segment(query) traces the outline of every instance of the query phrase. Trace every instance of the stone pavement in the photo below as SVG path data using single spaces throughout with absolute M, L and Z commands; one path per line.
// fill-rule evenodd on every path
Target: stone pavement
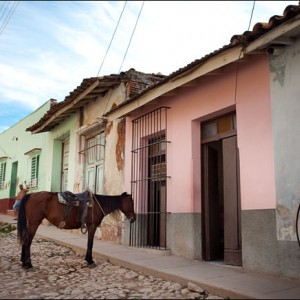
M 154 251 L 129 247 L 122 245 L 95 239 L 94 241 L 93 254 L 94 259 L 107 259 L 113 264 L 121 266 L 151 276 L 155 276 L 184 285 L 189 283 L 193 283 L 212 294 L 223 298 L 240 299 L 300 299 L 300 281 L 286 278 L 277 277 L 259 273 L 255 273 L 247 271 L 242 268 L 207 262 L 197 261 L 171 255 L 163 255 L 164 252 Z M 38 228 L 37 237 L 52 241 L 71 248 L 78 254 L 84 255 L 86 250 L 87 236 L 83 235 L 73 234 L 65 230 L 61 230 L 53 226 L 41 226 Z M 0 222 L 12 223 L 15 222 L 11 217 L 0 214 Z
M 113 264 L 105 259 L 99 260 L 95 260 L 97 264 L 97 268 L 89 268 L 81 255 L 76 254 L 73 249 L 57 244 L 57 243 L 36 237 L 33 242 L 31 248 L 33 255 L 32 260 L 34 264 L 34 268 L 28 270 L 21 268 L 20 257 L 20 248 L 18 252 L 17 233 L 12 224 L 0 223 L 0 280 L 1 284 L 0 295 L 0 299 L 210 299 L 222 299 L 222 298 L 209 294 L 198 286 L 194 284 L 190 283 L 186 286 L 157 277 L 145 275 L 139 272 Z

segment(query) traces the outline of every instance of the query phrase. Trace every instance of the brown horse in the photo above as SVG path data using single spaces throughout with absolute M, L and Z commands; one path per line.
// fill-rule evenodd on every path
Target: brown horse
M 18 232 L 18 239 L 22 247 L 21 254 L 21 260 L 23 268 L 32 268 L 30 253 L 30 246 L 38 228 L 44 218 L 45 218 L 54 225 L 60 228 L 62 223 L 64 224 L 63 229 L 78 229 L 82 227 L 82 223 L 77 220 L 79 206 L 72 207 L 68 215 L 67 220 L 65 217 L 66 205 L 58 202 L 58 192 L 49 192 L 43 191 L 25 195 L 21 202 L 19 211 L 17 228 Z M 115 196 L 111 196 L 92 194 L 92 206 L 87 209 L 86 223 L 88 234 L 87 249 L 85 259 L 90 266 L 95 266 L 92 256 L 92 252 L 94 236 L 96 230 L 105 216 L 117 210 L 119 210 L 129 219 L 131 223 L 135 221 L 136 217 L 134 210 L 134 203 L 131 195 L 126 193 Z

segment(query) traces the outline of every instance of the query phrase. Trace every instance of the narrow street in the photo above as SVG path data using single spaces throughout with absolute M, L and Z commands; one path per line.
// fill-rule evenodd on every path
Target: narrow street
M 39 238 L 34 238 L 31 248 L 33 269 L 25 270 L 21 267 L 20 258 L 20 248 L 17 241 L 17 234 L 15 230 L 11 231 L 7 224 L 0 224 L 0 280 L 1 284 L 0 299 L 223 299 L 213 295 L 208 295 L 206 291 L 195 285 L 191 284 L 187 286 L 146 275 L 126 268 L 114 265 L 106 260 L 95 260 L 97 268 L 89 268 L 86 264 L 82 256 L 77 255 L 72 249 L 59 245 L 51 241 L 47 241 Z

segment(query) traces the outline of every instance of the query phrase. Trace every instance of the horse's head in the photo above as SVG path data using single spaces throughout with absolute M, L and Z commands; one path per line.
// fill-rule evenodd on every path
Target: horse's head
M 122 196 L 122 204 L 120 209 L 130 221 L 130 223 L 133 223 L 136 219 L 136 215 L 134 211 L 134 202 L 131 194 L 127 194 L 125 191 L 121 196 Z

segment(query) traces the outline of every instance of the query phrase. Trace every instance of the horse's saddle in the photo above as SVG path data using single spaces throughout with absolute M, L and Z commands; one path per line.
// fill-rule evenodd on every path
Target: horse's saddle
M 76 221 L 81 222 L 81 229 L 86 228 L 87 210 L 88 206 L 92 206 L 92 197 L 91 192 L 87 190 L 87 191 L 81 193 L 75 194 L 69 191 L 66 191 L 58 193 L 58 201 L 61 203 L 66 205 L 65 211 L 64 214 L 64 220 L 60 222 L 59 227 L 60 228 L 64 228 L 64 227 L 73 207 L 78 207 L 76 219 Z
M 60 203 L 65 204 L 69 206 L 79 206 L 79 200 L 78 200 L 76 195 L 69 191 L 66 191 L 58 193 L 58 199 Z M 82 194 L 84 194 L 83 192 Z

